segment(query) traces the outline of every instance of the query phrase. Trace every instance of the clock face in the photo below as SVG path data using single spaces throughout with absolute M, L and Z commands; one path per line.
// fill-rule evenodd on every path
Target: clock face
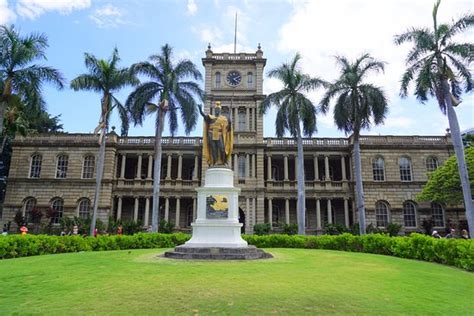
M 236 86 L 240 84 L 242 78 L 240 73 L 236 71 L 230 71 L 227 75 L 226 79 L 228 84 L 232 86 Z

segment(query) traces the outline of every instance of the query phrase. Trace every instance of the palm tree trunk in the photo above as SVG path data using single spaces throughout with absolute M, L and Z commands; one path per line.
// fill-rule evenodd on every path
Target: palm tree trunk
M 304 164 L 304 157 L 302 140 L 300 127 L 298 122 L 297 127 L 297 157 L 298 161 L 297 176 L 298 200 L 297 198 L 297 211 L 298 235 L 305 235 L 305 214 L 306 210 L 305 203 L 305 187 Z
M 451 137 L 456 155 L 461 182 L 467 221 L 470 233 L 470 237 L 472 240 L 474 233 L 474 211 L 471 191 L 469 177 L 466 164 L 464 150 L 459 126 L 456 113 L 452 105 L 449 85 L 447 80 L 443 78 L 442 83 L 443 93 L 446 104 L 448 120 L 450 125 Z
M 154 164 L 153 187 L 152 215 L 152 232 L 158 232 L 159 206 L 159 201 L 161 170 L 162 144 L 161 145 L 164 119 L 164 111 L 158 105 L 156 126 L 155 133 L 155 151 Z
M 355 175 L 356 185 L 355 189 L 356 201 L 356 209 L 358 210 L 359 222 L 359 229 L 360 235 L 364 235 L 366 232 L 365 209 L 364 202 L 364 195 L 362 178 L 361 167 L 360 145 L 359 138 L 359 133 L 354 133 L 354 148 L 355 170 Z
M 96 174 L 96 186 L 94 198 L 94 203 L 92 219 L 90 229 L 90 236 L 93 236 L 96 225 L 97 216 L 98 210 L 98 206 L 100 202 L 100 197 L 101 185 L 103 174 L 105 157 L 106 141 L 106 136 L 107 128 L 105 125 L 102 129 L 101 134 L 104 136 L 100 145 L 98 162 Z

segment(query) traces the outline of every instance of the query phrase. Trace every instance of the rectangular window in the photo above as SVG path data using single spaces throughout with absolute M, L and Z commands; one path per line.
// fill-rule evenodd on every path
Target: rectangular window
M 65 178 L 67 177 L 68 163 L 68 156 L 64 155 L 60 155 L 62 156 L 58 156 L 57 161 L 57 165 L 56 178 Z
M 238 173 L 239 179 L 245 179 L 246 169 L 246 159 L 244 155 L 240 155 L 238 158 Z
M 36 155 L 32 157 L 31 163 L 30 174 L 30 178 L 38 178 L 40 177 L 42 161 L 42 156 L 40 155 Z
M 87 156 L 84 158 L 83 167 L 83 171 L 82 178 L 84 179 L 88 179 L 93 178 L 95 161 L 95 157 L 93 156 Z

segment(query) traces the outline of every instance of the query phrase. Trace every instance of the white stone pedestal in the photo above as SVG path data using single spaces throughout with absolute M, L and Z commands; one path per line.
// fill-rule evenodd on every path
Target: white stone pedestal
M 239 212 L 238 203 L 238 196 L 240 189 L 233 186 L 233 171 L 226 168 L 211 168 L 206 171 L 204 187 L 197 188 L 198 195 L 197 206 L 197 217 L 195 222 L 191 224 L 193 231 L 192 238 L 181 247 L 212 247 L 233 248 L 248 247 L 247 242 L 241 238 L 241 228 L 243 224 L 238 221 Z

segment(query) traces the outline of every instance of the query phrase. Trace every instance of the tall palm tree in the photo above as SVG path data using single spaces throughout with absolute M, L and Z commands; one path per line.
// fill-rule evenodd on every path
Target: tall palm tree
M 364 54 L 351 63 L 347 58 L 340 56 L 336 57 L 337 63 L 341 68 L 341 72 L 339 78 L 330 84 L 321 101 L 320 106 L 323 113 L 328 113 L 331 100 L 337 97 L 334 109 L 334 118 L 336 126 L 347 134 L 352 133 L 353 139 L 355 167 L 356 192 L 356 206 L 358 211 L 360 232 L 361 235 L 366 233 L 364 197 L 361 169 L 360 144 L 359 141 L 360 130 L 370 128 L 371 124 L 379 125 L 383 123 L 388 109 L 387 100 L 383 90 L 381 88 L 369 83 L 363 83 L 367 75 L 372 72 L 384 72 L 384 63 L 376 60 L 368 54 Z
M 158 219 L 161 166 L 162 146 L 161 141 L 165 117 L 169 120 L 169 129 L 172 135 L 176 133 L 178 126 L 178 109 L 185 128 L 185 133 L 189 134 L 195 126 L 198 118 L 196 98 L 203 100 L 203 91 L 194 80 L 202 80 L 202 76 L 195 65 L 189 59 L 181 60 L 175 64 L 172 59 L 172 48 L 167 44 L 161 48 L 160 54 L 151 55 L 148 61 L 137 63 L 131 66 L 131 70 L 134 74 L 147 76 L 151 81 L 140 84 L 130 95 L 126 101 L 126 105 L 130 112 L 132 121 L 137 125 L 141 125 L 147 115 L 156 113 L 155 130 L 154 162 L 152 216 L 152 232 L 158 232 Z
M 303 73 L 298 65 L 301 57 L 297 52 L 291 62 L 283 64 L 271 70 L 267 73 L 267 77 L 279 79 L 283 85 L 283 89 L 279 91 L 269 94 L 262 102 L 259 107 L 260 114 L 265 114 L 273 104 L 277 108 L 276 125 L 276 133 L 277 137 L 283 137 L 286 131 L 297 140 L 297 157 L 298 161 L 297 176 L 297 188 L 298 192 L 297 207 L 297 212 L 298 234 L 305 235 L 305 212 L 306 212 L 305 199 L 304 152 L 303 154 L 302 134 L 309 137 L 317 131 L 316 120 L 317 111 L 315 105 L 306 97 L 305 92 L 309 92 L 321 86 L 326 85 L 324 81 L 318 78 L 313 78 L 308 75 Z
M 56 69 L 42 65 L 34 64 L 35 61 L 46 59 L 46 55 L 45 51 L 48 46 L 47 37 L 43 34 L 37 34 L 35 33 L 23 36 L 12 26 L 0 26 L 0 78 L 2 90 L 0 100 L 0 134 L 4 134 L 4 114 L 10 103 L 15 101 L 18 97 L 26 107 L 32 110 L 44 110 L 45 104 L 41 94 L 42 85 L 46 82 L 51 83 L 62 90 L 65 81 L 61 73 Z
M 126 134 L 128 130 L 128 114 L 126 109 L 114 95 L 118 91 L 126 86 L 133 86 L 139 83 L 138 79 L 132 74 L 129 68 L 119 68 L 118 63 L 120 60 L 117 48 L 115 48 L 111 56 L 108 60 L 98 59 L 91 54 L 85 53 L 85 65 L 89 72 L 80 75 L 71 81 L 71 88 L 76 91 L 81 90 L 87 90 L 97 92 L 102 95 L 101 102 L 101 114 L 99 124 L 94 133 L 100 132 L 98 141 L 100 146 L 98 163 L 96 174 L 96 185 L 94 201 L 93 215 L 89 234 L 93 235 L 95 228 L 97 213 L 100 197 L 100 192 L 103 173 L 105 156 L 106 136 L 108 130 L 110 114 L 114 108 L 117 108 L 121 119 L 122 127 L 122 134 Z
M 425 103 L 429 96 L 436 97 L 439 106 L 443 114 L 447 114 L 451 132 L 451 136 L 458 164 L 468 225 L 471 232 L 471 238 L 473 238 L 474 226 L 474 211 L 471 191 L 460 130 L 454 106 L 459 104 L 458 100 L 462 91 L 462 84 L 466 93 L 470 92 L 473 87 L 473 83 L 470 66 L 474 59 L 474 43 L 454 43 L 454 36 L 474 25 L 474 15 L 469 12 L 450 24 L 438 24 L 437 19 L 438 9 L 441 1 L 439 0 L 435 3 L 432 14 L 433 20 L 433 29 L 425 28 L 412 28 L 402 34 L 396 35 L 394 40 L 397 45 L 407 42 L 413 43 L 413 47 L 408 54 L 406 60 L 407 68 L 401 80 L 401 97 L 407 97 L 410 83 L 415 80 L 415 89 L 414 94 L 421 103 Z

